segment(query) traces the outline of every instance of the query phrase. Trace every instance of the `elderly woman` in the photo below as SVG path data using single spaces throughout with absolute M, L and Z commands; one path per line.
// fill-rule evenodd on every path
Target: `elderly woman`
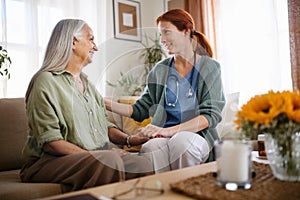
M 33 77 L 29 85 L 26 95 L 26 108 L 30 131 L 23 153 L 28 160 L 22 169 L 20 175 L 23 182 L 37 182 L 62 183 L 64 191 L 76 190 L 91 187 L 135 177 L 151 174 L 153 170 L 148 159 L 140 156 L 134 156 L 116 147 L 112 143 L 121 144 L 140 145 L 149 139 L 142 137 L 129 137 L 108 121 L 103 99 L 92 84 L 88 81 L 87 77 L 81 70 L 91 62 L 94 52 L 98 50 L 94 42 L 93 30 L 84 21 L 75 19 L 66 19 L 59 22 L 54 28 L 47 47 L 42 67 Z

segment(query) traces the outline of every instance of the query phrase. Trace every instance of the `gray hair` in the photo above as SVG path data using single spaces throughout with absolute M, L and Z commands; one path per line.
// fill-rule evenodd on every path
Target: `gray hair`
M 58 22 L 53 30 L 46 49 L 45 55 L 42 66 L 39 70 L 32 78 L 29 84 L 25 97 L 28 98 L 30 93 L 33 86 L 34 81 L 38 76 L 42 72 L 47 71 L 52 72 L 56 72 L 64 70 L 68 63 L 70 59 L 72 51 L 73 41 L 74 37 L 79 40 L 81 39 L 83 27 L 88 24 L 84 21 L 79 19 L 65 19 Z

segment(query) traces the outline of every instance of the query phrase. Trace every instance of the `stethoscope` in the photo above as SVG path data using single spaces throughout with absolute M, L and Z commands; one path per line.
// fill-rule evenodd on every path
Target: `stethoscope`
M 179 94 L 179 84 L 178 77 L 175 75 L 171 74 L 168 78 L 174 77 L 176 84 L 176 97 L 174 102 L 169 102 L 167 96 L 167 83 L 166 81 L 165 89 L 164 94 L 165 92 L 165 99 L 166 105 L 171 107 L 175 107 L 177 102 L 178 102 Z M 186 95 L 187 98 L 191 98 L 193 95 L 192 83 L 191 85 L 190 83 L 190 87 Z M 193 70 L 194 70 L 196 62 L 196 52 L 194 52 L 194 61 Z M 193 77 L 194 71 L 192 71 L 191 79 L 193 82 Z
M 176 81 L 176 97 L 174 102 L 172 103 L 168 101 L 167 94 L 167 82 L 165 86 L 165 92 L 164 90 L 165 96 L 166 105 L 171 107 L 175 107 L 177 102 L 178 102 L 179 89 L 179 85 L 178 78 L 176 75 L 170 75 L 169 78 L 174 77 Z

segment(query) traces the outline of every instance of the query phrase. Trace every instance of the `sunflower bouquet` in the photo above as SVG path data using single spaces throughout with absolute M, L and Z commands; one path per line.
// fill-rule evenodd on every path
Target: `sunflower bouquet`
M 287 91 L 279 92 L 269 91 L 267 94 L 257 95 L 250 99 L 237 113 L 237 120 L 234 122 L 238 125 L 237 128 L 240 129 L 243 134 L 251 139 L 257 139 L 257 135 L 267 133 L 280 140 L 283 134 L 288 137 L 297 132 L 300 132 L 300 95 L 299 91 Z
M 257 95 L 250 99 L 237 113 L 237 118 L 234 122 L 238 125 L 237 128 L 241 130 L 242 135 L 252 139 L 257 139 L 258 134 L 267 134 L 268 146 L 266 142 L 266 149 L 271 148 L 271 149 L 267 155 L 274 175 L 281 180 L 285 180 L 300 181 L 300 158 L 299 154 L 300 144 L 300 95 L 299 91 L 287 91 L 279 92 L 269 91 L 267 94 Z

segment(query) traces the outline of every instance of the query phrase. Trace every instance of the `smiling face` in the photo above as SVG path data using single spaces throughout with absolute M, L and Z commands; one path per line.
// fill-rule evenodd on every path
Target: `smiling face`
M 176 26 L 174 26 L 171 22 L 165 21 L 160 21 L 158 24 L 158 29 L 160 33 L 161 37 L 161 42 L 163 46 L 167 49 L 169 54 L 184 54 L 186 50 L 186 48 L 190 48 L 189 43 L 190 45 L 190 40 L 188 36 L 188 32 L 184 30 L 183 31 L 179 31 Z
M 81 35 L 78 39 L 75 37 L 74 36 L 73 45 L 74 43 L 73 48 L 74 55 L 78 58 L 78 62 L 81 62 L 83 65 L 84 66 L 92 62 L 92 60 L 94 52 L 98 50 L 95 43 L 94 42 L 94 37 L 92 29 L 87 25 L 86 24 L 83 28 Z

